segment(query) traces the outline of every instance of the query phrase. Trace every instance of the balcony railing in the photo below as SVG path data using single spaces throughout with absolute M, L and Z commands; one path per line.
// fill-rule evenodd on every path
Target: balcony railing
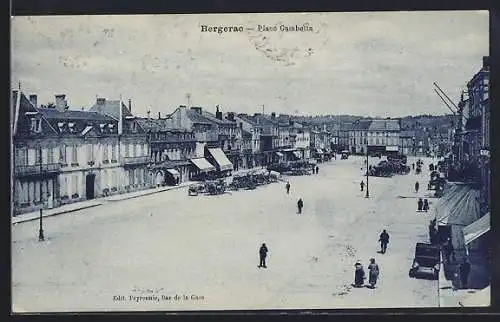
M 49 163 L 51 164 L 33 165 L 28 165 L 16 166 L 15 169 L 15 174 L 18 175 L 38 175 L 46 173 L 56 173 L 60 172 L 61 167 L 61 163 Z
M 139 156 L 137 157 L 124 157 L 122 160 L 123 165 L 128 165 L 145 164 L 149 163 L 151 160 L 150 156 Z
M 196 141 L 218 141 L 219 138 L 217 133 L 211 132 L 197 132 L 196 134 L 195 132 L 195 137 Z

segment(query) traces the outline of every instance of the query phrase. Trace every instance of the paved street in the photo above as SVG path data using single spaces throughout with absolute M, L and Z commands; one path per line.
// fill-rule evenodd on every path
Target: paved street
M 413 257 L 415 241 L 427 241 L 427 227 L 431 214 L 416 213 L 416 196 L 424 196 L 428 175 L 427 159 L 422 174 L 396 175 L 391 178 L 369 178 L 370 198 L 366 199 L 358 184 L 363 178 L 364 157 L 352 157 L 348 160 L 339 159 L 320 165 L 319 175 L 288 177 L 291 184 L 290 196 L 285 193 L 284 183 L 278 182 L 249 191 L 238 191 L 216 196 L 188 196 L 187 189 L 172 190 L 128 200 L 109 202 L 101 206 L 43 219 L 47 242 L 38 242 L 38 221 L 26 222 L 12 227 L 12 253 L 13 311 L 64 311 L 234 309 L 404 307 L 438 307 L 437 281 L 410 279 L 408 273 Z M 376 258 L 381 270 L 377 289 L 352 288 L 355 260 L 362 259 L 366 271 L 370 257 Z M 269 248 L 268 269 L 258 269 L 258 248 L 263 241 Z M 379 254 L 378 234 L 386 228 L 391 237 L 387 254 Z M 130 301 L 129 295 L 165 295 L 173 298 L 156 301 Z M 304 201 L 303 215 L 296 214 L 296 202 L 300 196 Z M 420 180 L 421 191 L 418 195 L 413 192 L 414 180 Z M 116 295 L 125 295 L 124 301 L 112 300 Z M 182 296 L 180 300 L 175 300 L 175 294 Z

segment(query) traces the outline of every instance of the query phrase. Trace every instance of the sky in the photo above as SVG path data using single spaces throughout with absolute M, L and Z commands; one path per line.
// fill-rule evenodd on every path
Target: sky
M 456 103 L 468 80 L 482 67 L 482 57 L 489 54 L 489 20 L 487 11 L 426 11 L 420 12 L 308 13 L 280 14 L 146 15 L 102 16 L 53 16 L 11 17 L 11 77 L 13 89 L 17 89 L 19 81 L 24 94 L 38 94 L 38 104 L 54 102 L 54 94 L 66 94 L 70 109 L 89 109 L 97 98 L 132 100 L 132 112 L 140 116 L 172 113 L 179 105 L 200 106 L 213 113 L 217 104 L 225 112 L 255 113 L 259 112 L 296 115 L 337 115 L 346 114 L 377 117 L 397 117 L 422 114 L 442 115 L 450 112 L 434 91 L 435 81 Z M 202 26 L 243 26 L 243 32 L 228 32 L 224 33 L 202 32 Z M 305 24 L 313 29 L 306 32 L 280 32 L 279 25 L 293 26 Z M 279 26 L 276 32 L 258 31 L 258 25 Z

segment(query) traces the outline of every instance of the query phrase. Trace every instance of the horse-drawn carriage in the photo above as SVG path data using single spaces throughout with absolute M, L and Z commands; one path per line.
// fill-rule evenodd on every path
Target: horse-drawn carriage
M 390 163 L 386 161 L 380 161 L 378 165 L 374 166 L 370 165 L 368 171 L 368 175 L 372 176 L 381 177 L 390 177 L 393 175 L 394 171 L 394 166 Z
M 188 187 L 188 195 L 191 196 L 196 196 L 201 193 L 206 193 L 212 195 L 220 194 L 224 193 L 226 189 L 226 185 L 223 179 L 219 179 L 217 180 L 208 180 L 202 183 L 198 183 L 192 184 Z

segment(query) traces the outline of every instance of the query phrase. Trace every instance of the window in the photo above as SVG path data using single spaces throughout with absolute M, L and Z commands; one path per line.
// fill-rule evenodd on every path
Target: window
M 33 118 L 31 118 L 30 121 L 30 129 L 32 132 L 39 133 L 41 132 L 41 119 Z
M 72 148 L 72 164 L 78 164 L 78 152 L 77 145 L 73 145 Z
M 86 147 L 87 157 L 87 161 L 89 161 L 89 162 L 93 160 L 93 148 L 92 144 L 87 144 Z
M 35 164 L 40 164 L 42 158 L 41 153 L 42 153 L 41 148 L 35 148 Z
M 116 144 L 112 145 L 112 151 L 111 149 L 112 155 L 111 157 L 112 161 L 116 161 L 118 159 L 116 158 L 117 152 L 116 154 L 118 146 L 119 145 Z
M 19 149 L 18 150 L 18 159 L 16 163 L 18 165 L 27 165 L 28 163 L 28 150 L 25 148 L 21 148 Z
M 47 163 L 50 164 L 54 163 L 54 149 L 53 147 L 49 147 L 48 150 L 47 159 Z
M 109 144 L 104 144 L 103 147 L 103 162 L 104 160 L 107 164 L 108 158 L 108 154 Z
M 60 162 L 63 164 L 67 164 L 66 161 L 66 145 L 61 145 L 60 148 L 60 152 L 59 154 L 60 158 Z
M 129 185 L 133 185 L 134 183 L 134 174 L 133 170 L 129 170 Z
M 72 190 L 74 194 L 78 194 L 79 192 L 78 186 L 78 182 L 79 178 L 78 175 L 74 175 L 72 179 Z

